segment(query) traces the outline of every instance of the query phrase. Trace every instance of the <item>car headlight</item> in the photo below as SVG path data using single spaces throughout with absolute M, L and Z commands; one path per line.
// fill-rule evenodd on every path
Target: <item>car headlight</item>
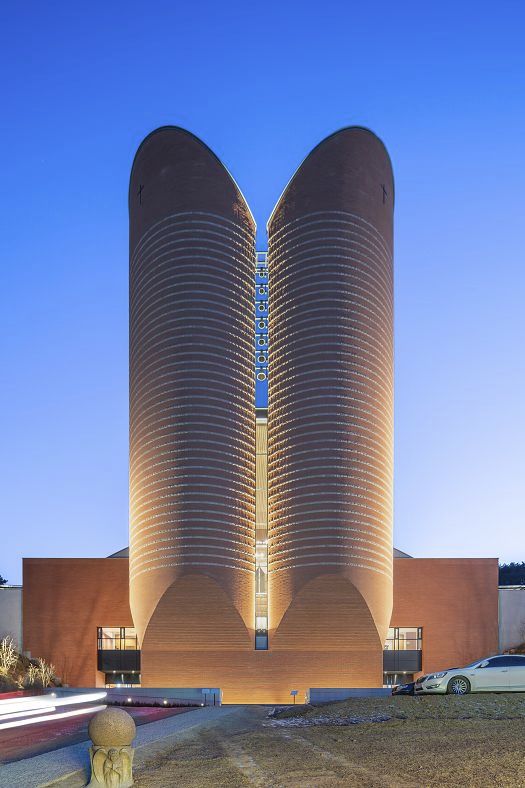
M 446 675 L 447 671 L 442 671 L 444 672 L 441 672 L 429 675 L 426 679 L 427 681 L 437 679 L 443 678 Z

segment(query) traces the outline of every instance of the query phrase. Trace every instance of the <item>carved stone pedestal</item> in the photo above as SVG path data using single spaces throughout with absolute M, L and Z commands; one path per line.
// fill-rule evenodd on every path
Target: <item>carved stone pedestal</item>
M 91 780 L 88 785 L 93 787 L 116 788 L 128 788 L 133 785 L 132 767 L 134 751 L 131 745 L 136 733 L 136 726 L 131 716 L 124 709 L 114 708 L 107 708 L 95 715 L 90 722 L 88 730 L 93 744 L 90 748 Z
M 99 746 L 90 746 L 91 780 L 88 786 L 104 786 L 104 788 L 128 788 L 133 785 L 132 766 L 134 751 L 130 746 L 115 747 Z

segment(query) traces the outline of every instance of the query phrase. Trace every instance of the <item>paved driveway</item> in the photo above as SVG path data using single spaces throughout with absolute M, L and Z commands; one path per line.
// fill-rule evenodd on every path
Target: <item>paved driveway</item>
M 43 788 L 57 784 L 62 788 L 79 788 L 88 782 L 89 770 L 88 743 L 83 742 L 7 764 L 0 764 L 0 788 Z M 214 724 L 235 712 L 238 707 L 227 706 L 199 708 L 142 725 L 138 729 L 134 745 L 136 749 L 135 760 L 137 768 L 141 767 L 142 758 L 154 743 L 169 739 L 174 735 L 205 725 Z
M 0 730 L 0 764 L 7 763 L 28 758 L 88 740 L 88 724 L 94 714 L 86 714 L 81 716 L 53 721 L 4 730 Z M 132 715 L 137 726 L 189 711 L 188 708 L 165 709 L 154 707 L 129 707 L 125 709 Z

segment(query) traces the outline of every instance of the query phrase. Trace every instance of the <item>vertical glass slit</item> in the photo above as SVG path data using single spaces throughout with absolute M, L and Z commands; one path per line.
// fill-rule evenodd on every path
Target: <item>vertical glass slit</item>
M 256 418 L 256 535 L 255 598 L 255 649 L 260 650 L 268 650 L 268 513 L 267 458 L 267 422 L 269 365 L 268 360 L 268 302 L 269 292 L 267 258 L 266 252 L 256 252 L 255 309 L 255 396 Z

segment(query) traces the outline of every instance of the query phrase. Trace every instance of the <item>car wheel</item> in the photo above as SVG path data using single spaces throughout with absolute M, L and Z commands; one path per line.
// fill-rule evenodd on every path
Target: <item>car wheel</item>
M 450 694 L 461 695 L 465 695 L 469 693 L 471 689 L 470 683 L 468 679 L 462 676 L 456 676 L 450 680 L 447 686 L 447 693 Z

